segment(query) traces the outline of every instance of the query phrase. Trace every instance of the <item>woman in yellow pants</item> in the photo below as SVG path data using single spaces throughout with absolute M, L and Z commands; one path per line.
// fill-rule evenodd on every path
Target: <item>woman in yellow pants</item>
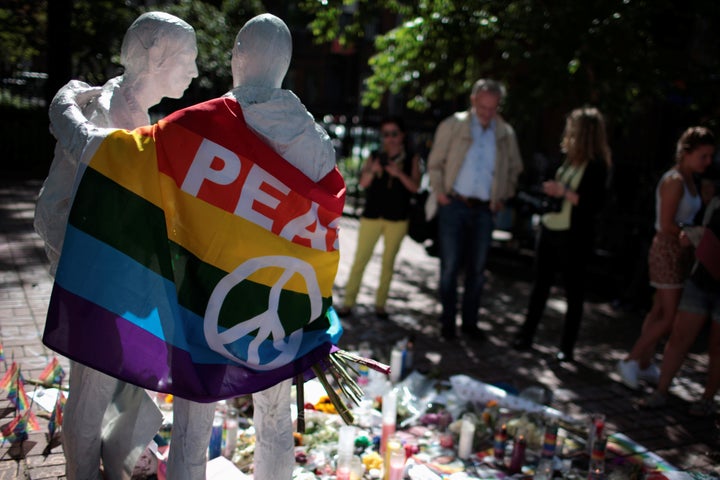
M 405 145 L 405 130 L 403 120 L 397 117 L 389 117 L 381 120 L 380 129 L 382 140 L 382 151 L 373 153 L 364 163 L 359 181 L 360 186 L 366 190 L 366 198 L 364 210 L 360 219 L 357 248 L 345 292 L 344 305 L 338 311 L 339 316 L 346 316 L 350 314 L 355 303 L 365 269 L 372 255 L 375 245 L 381 236 L 385 238 L 380 279 L 376 294 L 375 307 L 376 316 L 383 319 L 389 318 L 385 308 L 394 267 L 394 262 L 402 241 L 407 232 L 411 196 L 418 191 L 421 175 L 418 156 L 409 152 Z

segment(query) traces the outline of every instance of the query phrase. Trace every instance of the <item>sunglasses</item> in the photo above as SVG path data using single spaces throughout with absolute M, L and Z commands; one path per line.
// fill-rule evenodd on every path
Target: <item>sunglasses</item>
M 394 130 L 390 131 L 385 131 L 381 132 L 381 136 L 384 138 L 389 138 L 387 137 L 395 138 L 399 136 L 400 134 L 401 133 L 397 130 Z

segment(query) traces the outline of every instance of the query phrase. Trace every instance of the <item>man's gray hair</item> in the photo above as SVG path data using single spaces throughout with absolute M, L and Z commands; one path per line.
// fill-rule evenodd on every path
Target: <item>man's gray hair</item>
M 490 79 L 478 79 L 474 84 L 472 88 L 471 94 L 474 95 L 479 92 L 486 92 L 494 95 L 498 97 L 501 102 L 503 101 L 506 95 L 506 90 L 503 84 L 497 81 Z

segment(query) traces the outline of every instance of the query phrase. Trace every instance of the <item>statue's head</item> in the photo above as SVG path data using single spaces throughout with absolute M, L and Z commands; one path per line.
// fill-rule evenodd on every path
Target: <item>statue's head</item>
M 289 67 L 292 54 L 292 40 L 290 32 L 286 24 L 279 18 L 270 14 L 263 14 L 250 19 L 238 32 L 233 49 L 231 63 L 234 86 L 255 86 L 275 88 L 280 88 Z
M 198 74 L 195 62 L 197 55 L 195 31 L 188 23 L 173 15 L 162 12 L 148 12 L 138 17 L 129 28 L 124 37 L 121 49 L 121 63 L 125 68 L 125 77 L 135 80 L 141 79 L 145 82 L 151 82 L 165 97 L 180 98 L 191 82 Z

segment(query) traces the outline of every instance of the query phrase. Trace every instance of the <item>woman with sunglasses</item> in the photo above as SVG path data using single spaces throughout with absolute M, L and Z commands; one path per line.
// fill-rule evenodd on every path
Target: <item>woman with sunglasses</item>
M 379 285 L 376 292 L 375 313 L 378 318 L 387 319 L 388 314 L 385 308 L 394 267 L 394 262 L 402 241 L 407 232 L 411 197 L 419 188 L 421 176 L 419 158 L 406 148 L 404 123 L 400 117 L 387 117 L 380 122 L 380 131 L 382 142 L 382 150 L 374 153 L 366 160 L 362 168 L 359 184 L 366 192 L 364 209 L 359 224 L 357 248 L 345 292 L 344 305 L 337 311 L 341 317 L 351 314 L 356 301 L 364 271 L 372 255 L 375 246 L 380 237 L 384 237 L 384 247 Z

